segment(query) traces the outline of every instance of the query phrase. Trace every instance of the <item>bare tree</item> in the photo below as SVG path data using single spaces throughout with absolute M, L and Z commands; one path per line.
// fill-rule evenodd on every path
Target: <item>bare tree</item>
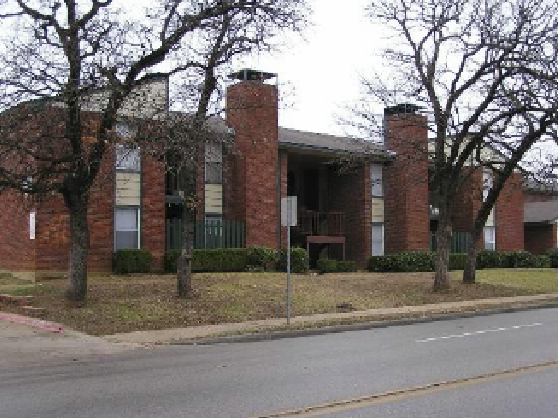
M 85 299 L 87 290 L 87 261 L 89 234 L 87 222 L 87 211 L 90 188 L 100 172 L 103 156 L 118 136 L 113 132 L 116 122 L 134 93 L 144 84 L 161 76 L 182 76 L 183 85 L 188 86 L 189 99 L 197 104 L 194 131 L 204 120 L 210 99 L 216 85 L 215 68 L 230 61 L 233 56 L 265 43 L 268 38 L 283 29 L 298 28 L 305 20 L 304 0 L 166 0 L 158 2 L 136 19 L 116 8 L 112 0 L 75 1 L 8 0 L 1 3 L 0 15 L 3 35 L 0 105 L 4 111 L 0 147 L 0 190 L 9 188 L 36 194 L 60 193 L 69 211 L 71 241 L 68 298 L 75 301 Z M 134 95 L 132 108 L 123 112 L 130 117 L 147 119 L 160 112 L 161 108 L 147 111 L 146 97 Z
M 464 278 L 466 282 L 474 282 L 474 263 L 477 244 L 488 216 L 505 182 L 534 143 L 554 134 L 558 113 L 556 66 L 558 25 L 555 13 L 557 4 L 553 1 L 515 0 L 377 0 L 368 7 L 369 15 L 377 22 L 388 27 L 393 35 L 390 48 L 383 51 L 393 73 L 388 84 L 381 75 L 365 83 L 369 95 L 387 104 L 397 97 L 421 105 L 429 119 L 431 136 L 429 150 L 419 151 L 429 153 L 431 168 L 429 186 L 437 197 L 439 209 L 436 265 L 434 291 L 449 289 L 448 268 L 453 216 L 459 193 L 476 170 L 485 168 L 494 173 L 494 184 L 477 215 Z M 366 111 L 359 115 L 366 118 Z

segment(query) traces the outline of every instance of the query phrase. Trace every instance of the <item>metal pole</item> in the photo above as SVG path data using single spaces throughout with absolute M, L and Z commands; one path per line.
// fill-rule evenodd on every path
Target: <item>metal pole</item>
M 287 202 L 287 325 L 290 325 L 291 308 L 290 291 L 290 242 L 291 208 L 291 199 L 288 199 Z

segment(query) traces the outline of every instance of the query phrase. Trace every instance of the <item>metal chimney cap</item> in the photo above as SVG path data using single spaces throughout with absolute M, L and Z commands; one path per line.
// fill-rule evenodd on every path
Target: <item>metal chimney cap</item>
M 388 115 L 397 114 L 414 114 L 418 112 L 421 108 L 422 107 L 411 103 L 403 103 L 401 104 L 397 104 L 397 105 L 385 108 L 384 113 Z
M 278 76 L 274 73 L 265 72 L 246 68 L 233 73 L 229 75 L 229 78 L 238 80 L 243 81 L 259 81 L 263 82 L 264 81 Z

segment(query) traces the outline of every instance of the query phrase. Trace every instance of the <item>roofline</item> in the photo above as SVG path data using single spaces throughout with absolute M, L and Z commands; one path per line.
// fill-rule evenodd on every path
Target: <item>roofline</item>
M 342 156 L 350 155 L 353 154 L 365 156 L 372 156 L 377 157 L 378 160 L 382 162 L 389 162 L 394 160 L 396 155 L 393 151 L 390 155 L 386 150 L 384 155 L 380 154 L 369 154 L 362 152 L 352 152 L 347 150 L 337 149 L 330 148 L 310 145 L 306 145 L 295 143 L 282 141 L 277 143 L 279 148 L 293 149 L 307 151 L 315 151 L 327 154 L 332 154 Z

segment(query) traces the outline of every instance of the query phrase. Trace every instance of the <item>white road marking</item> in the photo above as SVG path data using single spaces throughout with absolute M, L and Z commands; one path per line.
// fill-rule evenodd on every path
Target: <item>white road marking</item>
M 460 338 L 484 334 L 490 332 L 496 332 L 514 330 L 518 329 L 539 326 L 544 324 L 540 323 L 532 323 L 534 324 L 521 325 L 517 325 L 509 327 L 503 327 L 492 329 L 483 330 L 472 332 L 467 332 L 460 334 L 454 334 L 437 337 L 431 337 L 423 339 L 416 340 L 416 342 L 422 343 L 423 342 L 429 342 L 447 339 Z

